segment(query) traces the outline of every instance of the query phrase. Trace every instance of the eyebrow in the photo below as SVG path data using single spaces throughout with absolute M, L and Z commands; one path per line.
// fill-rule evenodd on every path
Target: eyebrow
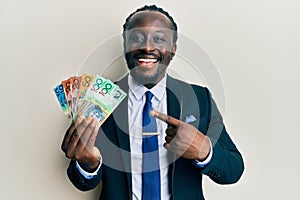
M 136 31 L 140 31 L 146 29 L 151 28 L 153 27 L 146 27 L 142 28 L 137 28 L 126 30 L 127 31 L 133 32 Z M 165 33 L 163 30 L 157 30 L 154 32 L 160 32 Z M 174 31 L 171 29 L 166 29 L 169 30 Z M 165 29 L 167 28 L 163 28 L 161 29 Z
M 138 28 L 129 30 L 128 29 L 129 35 L 137 33 L 142 33 L 142 30 L 146 28 Z M 163 30 L 156 30 L 153 32 L 165 35 L 168 35 L 168 32 Z
M 165 32 L 160 30 L 157 30 L 154 32 L 166 34 Z

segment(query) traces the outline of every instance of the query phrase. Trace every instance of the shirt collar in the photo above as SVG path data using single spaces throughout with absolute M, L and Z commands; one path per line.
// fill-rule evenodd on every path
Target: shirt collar
M 150 91 L 159 101 L 161 101 L 163 97 L 166 90 L 166 84 L 167 76 L 165 75 L 162 80 L 149 90 L 149 89 L 144 86 L 139 84 L 134 81 L 132 76 L 129 73 L 128 81 L 129 89 L 133 95 L 137 100 L 141 100 L 146 91 Z

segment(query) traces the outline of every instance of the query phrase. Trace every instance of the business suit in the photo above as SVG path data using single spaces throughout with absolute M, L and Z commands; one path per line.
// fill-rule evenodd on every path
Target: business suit
M 192 115 L 198 120 L 192 122 L 192 124 L 209 137 L 213 146 L 213 155 L 209 164 L 203 168 L 196 168 L 193 161 L 183 158 L 175 158 L 174 153 L 169 153 L 169 159 L 177 161 L 170 163 L 168 174 L 169 188 L 173 200 L 200 199 L 204 199 L 202 189 L 202 174 L 208 175 L 214 182 L 222 184 L 228 184 L 236 182 L 240 177 L 244 169 L 243 162 L 241 155 L 227 133 L 222 121 L 222 118 L 207 88 L 188 84 L 167 76 L 167 105 L 168 115 L 184 120 L 185 116 Z M 68 175 L 73 184 L 80 190 L 88 190 L 94 188 L 102 179 L 102 189 L 100 199 L 107 200 L 118 200 L 131 199 L 132 195 L 131 176 L 130 170 L 131 166 L 130 155 L 130 147 L 128 133 L 128 103 L 126 98 L 102 126 L 96 142 L 103 158 L 103 163 L 97 175 L 89 180 L 83 177 L 78 171 L 75 166 L 75 161 L 71 161 L 68 171 Z M 118 84 L 125 92 L 128 92 L 127 78 L 123 78 Z

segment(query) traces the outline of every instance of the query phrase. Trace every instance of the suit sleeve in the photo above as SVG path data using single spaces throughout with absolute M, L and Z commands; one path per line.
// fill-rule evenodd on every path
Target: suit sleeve
M 231 139 L 225 127 L 223 122 L 222 117 L 216 105 L 216 104 L 212 98 L 210 93 L 206 87 L 206 90 L 208 102 L 208 115 L 207 126 L 208 128 L 206 134 L 210 139 L 212 143 L 213 147 L 213 153 L 212 158 L 209 164 L 203 169 L 202 169 L 201 173 L 207 175 L 215 182 L 221 184 L 229 184 L 237 182 L 240 178 L 243 172 L 244 168 L 243 158 L 241 154 Z
M 82 191 L 87 191 L 92 189 L 96 187 L 99 183 L 101 179 L 102 171 L 102 166 L 97 173 L 98 174 L 94 176 L 90 179 L 85 178 L 79 171 L 76 167 L 76 161 L 71 159 L 70 164 L 67 170 L 67 174 L 70 180 L 74 186 L 78 189 Z

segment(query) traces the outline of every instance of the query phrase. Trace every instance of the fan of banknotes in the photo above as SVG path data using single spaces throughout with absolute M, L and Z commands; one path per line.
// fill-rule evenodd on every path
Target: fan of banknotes
M 110 80 L 98 75 L 93 75 L 83 74 L 80 76 L 73 76 L 65 80 L 61 81 L 54 89 L 54 91 L 61 107 L 65 114 L 71 122 L 75 120 L 77 116 L 81 115 L 84 118 L 88 116 L 95 117 L 98 121 L 100 126 L 108 117 L 121 102 L 128 95 Z

